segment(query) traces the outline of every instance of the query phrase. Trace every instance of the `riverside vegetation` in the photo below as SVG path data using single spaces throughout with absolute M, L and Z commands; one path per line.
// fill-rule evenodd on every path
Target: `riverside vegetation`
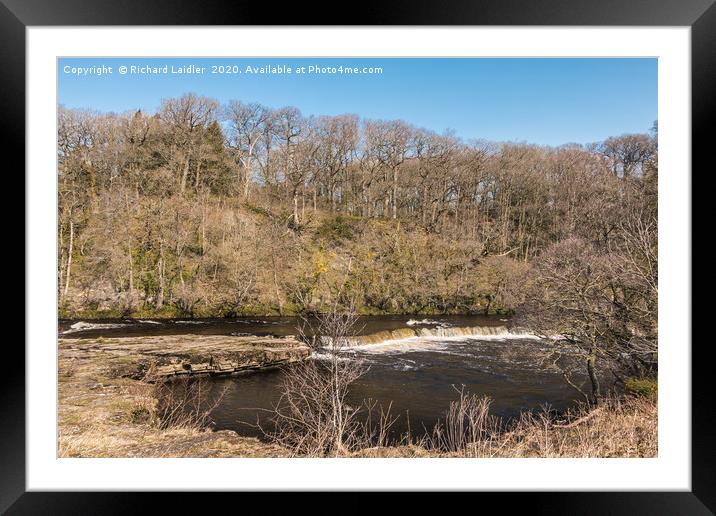
M 617 420 L 627 434 L 622 455 L 654 455 L 656 415 L 652 386 L 657 373 L 657 188 L 658 174 L 656 122 L 650 134 L 621 135 L 590 145 L 566 145 L 556 148 L 510 143 L 466 142 L 398 121 L 361 120 L 353 115 L 305 117 L 295 108 L 274 109 L 233 100 L 224 106 L 209 98 L 190 94 L 164 101 L 154 116 L 139 112 L 115 114 L 60 108 L 58 114 L 59 255 L 58 266 L 60 317 L 183 317 L 326 313 L 372 314 L 511 313 L 518 324 L 554 341 L 554 353 L 547 357 L 556 368 L 567 347 L 581 354 L 590 385 L 573 385 L 584 395 L 584 411 L 563 424 L 551 419 L 522 419 L 519 426 L 497 431 L 482 409 L 490 404 L 462 393 L 453 420 L 476 428 L 471 442 L 496 443 L 505 436 L 524 435 L 523 444 L 543 428 L 550 433 L 552 455 L 608 453 L 605 437 Z M 340 432 L 306 454 L 356 453 L 376 446 L 346 444 L 346 436 L 356 434 L 340 404 L 342 365 L 316 375 L 333 379 L 331 417 Z M 608 401 L 598 379 L 605 370 L 625 388 L 642 394 L 641 398 Z M 468 445 L 449 445 L 444 429 L 437 431 L 433 445 L 417 444 L 431 453 L 467 453 Z M 290 454 L 296 451 L 295 429 L 285 429 L 275 445 Z M 505 444 L 496 455 L 543 454 L 528 445 L 519 452 Z M 593 443 L 589 453 L 577 442 Z

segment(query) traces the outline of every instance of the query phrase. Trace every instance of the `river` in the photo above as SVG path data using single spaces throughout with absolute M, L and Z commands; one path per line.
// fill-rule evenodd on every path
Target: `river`
M 402 435 L 408 431 L 417 436 L 432 428 L 458 394 L 457 389 L 491 397 L 493 414 L 506 418 L 517 416 L 522 411 L 540 409 L 543 405 L 559 411 L 569 408 L 581 396 L 564 381 L 559 371 L 546 365 L 545 358 L 549 351 L 549 344 L 524 333 L 506 329 L 511 321 L 495 316 L 375 316 L 359 318 L 355 334 L 366 336 L 348 350 L 345 357 L 364 361 L 369 370 L 350 388 L 349 405 L 359 407 L 369 398 L 386 407 L 392 402 L 391 413 L 398 418 L 392 429 L 393 436 Z M 86 326 L 70 320 L 59 321 L 59 330 L 62 335 L 81 338 L 184 334 L 219 335 L 242 334 L 286 336 L 297 334 L 298 319 L 289 317 L 254 317 L 230 319 L 124 320 L 94 321 Z M 224 393 L 221 402 L 212 413 L 216 429 L 232 429 L 243 435 L 262 437 L 262 431 L 255 426 L 258 419 L 265 429 L 270 429 L 269 415 L 280 394 L 283 372 L 276 369 L 228 377 L 217 377 L 211 382 L 212 396 Z M 478 334 L 460 335 L 461 328 L 481 328 Z M 577 369 L 576 382 L 585 381 Z M 381 338 L 369 337 L 381 332 Z

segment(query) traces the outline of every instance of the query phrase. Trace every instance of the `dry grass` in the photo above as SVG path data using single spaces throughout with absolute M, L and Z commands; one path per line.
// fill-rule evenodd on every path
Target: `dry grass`
M 524 458 L 611 458 L 656 457 L 658 452 L 658 423 L 656 398 L 632 396 L 602 400 L 599 408 L 591 409 L 586 403 L 558 417 L 548 410 L 524 413 L 514 421 L 506 422 L 490 413 L 491 399 L 459 391 L 459 398 L 451 403 L 442 421 L 437 424 L 430 435 L 418 439 L 407 436 L 392 440 L 388 437 L 391 426 L 395 420 L 388 410 L 381 409 L 373 402 L 368 402 L 362 410 L 371 415 L 364 424 L 352 426 L 345 434 L 346 448 L 337 452 L 312 449 L 309 454 L 285 440 L 281 442 L 284 448 L 292 450 L 291 456 L 305 456 L 318 457 L 329 456 L 394 458 L 403 457 Z M 302 437 L 307 441 L 312 437 L 307 434 Z
M 547 410 L 536 413 L 524 413 L 514 422 L 506 424 L 489 414 L 490 399 L 461 392 L 458 400 L 452 403 L 446 414 L 445 422 L 436 425 L 432 436 L 415 444 L 441 457 L 473 457 L 478 458 L 497 457 L 508 458 L 524 457 L 563 458 L 657 457 L 657 400 L 643 397 L 604 400 L 599 408 L 590 411 L 588 406 L 582 405 L 557 419 Z
M 451 404 L 442 423 L 437 424 L 431 436 L 399 446 L 365 448 L 354 452 L 352 456 L 365 457 L 459 457 L 482 458 L 605 458 L 656 457 L 658 452 L 657 425 L 657 404 L 654 398 L 636 397 L 604 400 L 598 409 L 590 411 L 586 405 L 573 410 L 556 420 L 548 411 L 525 413 L 513 423 L 506 424 L 489 414 L 490 399 L 460 392 L 459 398 Z
M 448 410 L 446 411 L 444 423 L 438 423 L 434 428 L 432 436 L 426 440 L 430 449 L 459 454 L 465 456 L 490 456 L 494 445 L 499 439 L 501 421 L 489 413 L 492 400 L 487 397 L 481 397 L 469 394 L 462 389 L 457 400 L 450 403 Z
M 573 423 L 557 424 L 550 419 L 547 414 L 524 414 L 514 428 L 500 437 L 495 456 L 504 457 L 566 457 L 585 458 L 594 457 L 603 458 L 656 457 L 658 453 L 658 432 L 657 401 L 639 396 L 622 399 L 607 399 L 591 414 L 584 408 L 575 409 L 568 417 Z
M 138 365 L 129 362 L 126 356 L 117 356 L 96 350 L 65 349 L 60 347 L 58 379 L 58 457 L 279 457 L 289 455 L 285 449 L 228 431 L 215 432 L 208 429 L 208 408 L 204 403 L 205 385 L 196 382 L 171 389 L 165 384 L 153 385 L 137 379 L 117 377 L 117 373 Z
M 156 401 L 150 406 L 140 406 L 132 413 L 141 422 L 144 418 L 160 429 L 182 429 L 205 430 L 210 429 L 212 425 L 211 413 L 221 402 L 229 386 L 216 396 L 211 396 L 209 379 L 201 378 L 182 378 L 171 381 L 160 381 L 153 384 L 151 398 Z

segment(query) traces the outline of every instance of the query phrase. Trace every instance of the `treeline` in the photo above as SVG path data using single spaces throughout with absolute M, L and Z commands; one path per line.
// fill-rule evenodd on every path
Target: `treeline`
M 463 141 L 450 134 L 439 134 L 398 121 L 361 120 L 353 115 L 306 117 L 294 108 L 274 109 L 233 100 L 224 106 L 211 99 L 190 94 L 164 101 L 155 115 L 136 112 L 118 115 L 60 108 L 58 114 L 59 209 L 59 293 L 61 313 L 66 316 L 227 316 L 247 314 L 286 314 L 315 310 L 340 297 L 355 299 L 363 313 L 505 312 L 523 303 L 537 259 L 556 244 L 578 241 L 607 256 L 634 244 L 628 228 L 649 226 L 656 218 L 657 149 L 655 124 L 651 134 L 623 135 L 590 146 L 568 145 L 559 148 Z

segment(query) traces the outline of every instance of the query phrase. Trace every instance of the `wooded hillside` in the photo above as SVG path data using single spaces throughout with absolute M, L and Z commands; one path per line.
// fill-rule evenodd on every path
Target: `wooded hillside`
M 289 314 L 318 309 L 339 297 L 355 298 L 362 313 L 495 312 L 524 304 L 526 292 L 536 293 L 536 279 L 549 277 L 571 255 L 594 270 L 600 270 L 600 293 L 611 291 L 612 303 L 652 310 L 655 321 L 656 269 L 656 201 L 657 167 L 656 124 L 649 134 L 621 135 L 590 146 L 570 145 L 554 148 L 512 143 L 465 142 L 450 134 L 439 134 L 398 121 L 362 120 L 353 115 L 305 117 L 295 108 L 274 109 L 235 100 L 223 106 L 211 99 L 190 94 L 164 101 L 154 116 L 138 112 L 117 115 L 59 108 L 58 117 L 59 206 L 59 297 L 62 316 L 212 316 Z M 569 287 L 570 278 L 558 274 L 549 281 Z M 554 300 L 543 283 L 539 295 Z

